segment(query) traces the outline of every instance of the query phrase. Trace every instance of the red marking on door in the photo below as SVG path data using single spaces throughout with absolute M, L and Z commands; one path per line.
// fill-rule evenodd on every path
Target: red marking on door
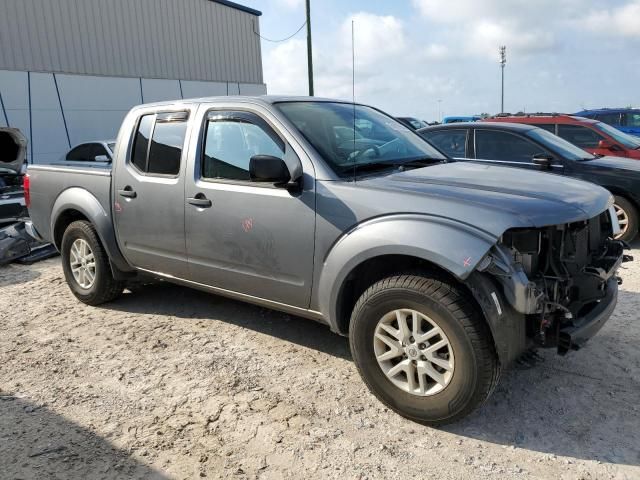
M 245 232 L 249 232 L 252 229 L 253 225 L 253 219 L 251 218 L 247 218 L 242 221 L 242 227 Z
M 471 263 L 471 257 L 468 257 L 464 259 L 463 264 L 464 267 L 469 267 Z
M 114 205 L 114 209 L 116 213 L 120 213 L 122 212 L 122 208 L 119 202 L 115 202 Z

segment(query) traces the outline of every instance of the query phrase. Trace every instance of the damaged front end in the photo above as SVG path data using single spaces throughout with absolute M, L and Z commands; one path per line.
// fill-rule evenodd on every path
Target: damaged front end
M 478 265 L 477 270 L 490 275 L 500 287 L 503 300 L 524 319 L 524 332 L 528 346 L 556 347 L 561 355 L 572 349 L 577 349 L 600 329 L 612 313 L 617 301 L 617 292 L 621 279 L 616 275 L 621 263 L 633 259 L 623 253 L 626 246 L 623 242 L 612 239 L 614 228 L 618 225 L 615 218 L 608 210 L 589 220 L 540 228 L 519 228 L 506 231 L 500 241 Z M 501 310 L 498 297 L 493 295 L 497 308 Z

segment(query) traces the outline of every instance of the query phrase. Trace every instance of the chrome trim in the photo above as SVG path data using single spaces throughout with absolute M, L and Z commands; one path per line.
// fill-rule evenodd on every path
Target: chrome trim
M 231 298 L 266 307 L 318 321 L 322 323 L 329 324 L 321 312 L 303 308 L 242 293 L 208 285 L 193 281 L 184 279 L 163 273 L 136 267 L 140 271 L 166 280 L 175 283 L 196 288 L 214 293 Z

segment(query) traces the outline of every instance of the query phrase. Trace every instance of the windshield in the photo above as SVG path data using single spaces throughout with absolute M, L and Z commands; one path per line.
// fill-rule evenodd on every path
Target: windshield
M 408 163 L 413 161 L 431 159 L 438 161 L 445 161 L 446 157 L 415 133 L 398 121 L 370 107 L 343 103 L 301 101 L 299 102 L 285 102 L 276 104 L 282 113 L 289 119 L 336 173 L 346 174 L 352 171 L 355 166 L 377 166 L 381 168 Z M 346 138 L 344 132 L 350 132 L 350 138 Z
M 637 139 L 607 124 L 601 122 L 595 124 L 596 128 L 613 138 L 616 141 L 623 145 L 627 148 L 634 149 L 640 149 L 640 139 Z
M 569 142 L 550 132 L 541 128 L 535 128 L 527 132 L 527 136 L 543 144 L 552 150 L 569 160 L 579 161 L 582 160 L 590 160 L 596 158 L 595 156 Z

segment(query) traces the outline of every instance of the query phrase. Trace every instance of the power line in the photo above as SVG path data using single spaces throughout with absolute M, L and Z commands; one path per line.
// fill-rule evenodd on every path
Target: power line
M 253 27 L 254 34 L 255 34 L 260 38 L 264 40 L 269 42 L 278 43 L 286 41 L 292 38 L 298 34 L 307 24 L 307 23 L 306 19 L 301 26 L 291 35 L 285 38 L 276 40 L 267 38 L 261 35 L 256 31 L 254 22 Z

